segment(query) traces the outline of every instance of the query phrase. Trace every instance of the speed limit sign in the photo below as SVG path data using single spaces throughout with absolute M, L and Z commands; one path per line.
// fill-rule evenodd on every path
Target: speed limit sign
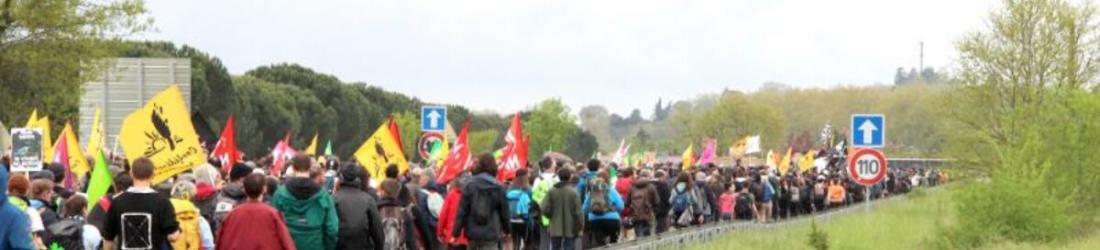
M 861 185 L 868 186 L 873 185 L 883 180 L 887 172 L 887 161 L 884 155 L 881 151 L 871 148 L 862 148 L 855 151 L 848 159 L 848 172 L 850 177 L 857 183 Z

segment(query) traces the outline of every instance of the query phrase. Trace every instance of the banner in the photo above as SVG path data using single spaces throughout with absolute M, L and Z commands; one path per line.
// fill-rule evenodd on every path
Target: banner
M 13 128 L 11 132 L 12 146 L 11 172 L 30 172 L 42 170 L 42 161 L 43 157 L 42 144 L 42 130 L 38 128 Z
M 147 102 L 144 107 L 132 113 L 126 117 L 120 129 L 119 140 L 124 152 L 131 164 L 137 159 L 143 157 L 147 158 L 153 162 L 155 169 L 155 174 L 152 180 L 152 184 L 159 184 L 175 175 L 191 169 L 206 162 L 206 158 L 200 144 L 187 109 L 178 86 L 172 85 L 165 90 L 159 93 Z
M 807 170 L 814 168 L 815 164 L 814 163 L 815 156 L 815 152 L 811 150 L 809 151 L 808 151 L 802 156 L 800 162 L 799 160 L 799 165 L 800 169 L 804 171 Z
M 235 143 L 235 120 L 233 115 L 230 115 L 227 120 L 220 137 L 215 144 L 211 153 L 211 157 L 219 160 L 222 166 L 221 165 L 222 172 L 227 173 L 231 170 L 232 166 L 241 160 L 242 156 Z
M 512 123 L 505 137 L 506 145 L 501 154 L 501 158 L 498 165 L 497 180 L 504 181 L 514 177 L 516 171 L 522 168 L 526 168 L 527 162 L 528 146 L 527 137 L 523 136 L 522 124 L 518 112 L 513 117 Z
M 710 139 L 705 142 L 704 150 L 697 161 L 696 165 L 704 165 L 712 163 L 716 157 L 716 140 Z
M 463 171 L 466 170 L 471 163 L 471 154 L 468 145 L 467 135 L 470 123 L 466 122 L 457 139 L 443 163 L 438 170 L 436 182 L 441 184 L 445 184 L 457 176 Z
M 69 178 L 74 178 L 77 176 L 84 176 L 90 169 L 88 165 L 87 159 L 81 150 L 71 124 L 67 122 L 63 130 L 59 136 L 57 143 L 55 143 L 55 150 L 54 161 L 62 164 L 69 171 L 76 176 L 66 176 L 67 178 L 65 182 L 66 188 L 72 188 Z M 64 155 L 57 155 L 59 151 Z
M 408 168 L 408 163 L 401 150 L 401 146 L 397 142 L 389 128 L 389 123 L 384 123 L 355 151 L 354 156 L 371 175 L 372 178 L 379 183 L 384 180 L 386 167 L 390 164 L 396 164 L 400 173 L 404 173 Z
M 318 142 L 319 133 L 315 133 L 315 135 L 312 139 L 310 144 L 305 148 L 304 153 L 311 156 L 317 156 L 317 152 Z
M 788 171 L 791 165 L 792 157 L 792 149 L 793 148 L 789 147 L 785 155 L 784 154 L 778 163 L 780 174 L 786 174 Z

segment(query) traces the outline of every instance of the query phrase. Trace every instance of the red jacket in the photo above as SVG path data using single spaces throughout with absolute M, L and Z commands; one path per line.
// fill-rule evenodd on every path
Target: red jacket
M 290 235 L 283 217 L 278 211 L 264 203 L 254 202 L 248 202 L 233 209 L 218 228 L 215 245 L 217 249 L 279 249 L 294 250 L 296 247 Z
M 445 198 L 444 203 L 440 211 L 436 232 L 437 237 L 441 237 L 448 241 L 453 229 L 458 210 L 462 195 L 461 188 L 451 188 Z M 460 245 L 467 245 L 468 242 L 464 232 L 459 238 L 458 241 Z

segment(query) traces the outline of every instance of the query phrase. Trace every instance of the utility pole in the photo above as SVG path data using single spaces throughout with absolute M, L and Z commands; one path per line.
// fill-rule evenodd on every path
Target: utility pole
M 919 44 L 920 48 L 919 57 L 920 57 L 919 61 L 919 65 L 918 72 L 923 72 L 924 68 L 923 64 L 924 56 L 923 47 L 924 49 L 923 42 L 924 41 L 920 41 Z

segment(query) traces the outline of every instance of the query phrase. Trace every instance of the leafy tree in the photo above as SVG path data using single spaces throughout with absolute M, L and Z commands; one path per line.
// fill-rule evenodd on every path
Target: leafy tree
M 545 153 L 549 151 L 564 150 L 568 144 L 568 140 L 573 133 L 578 129 L 575 120 L 568 107 L 563 104 L 559 99 L 548 99 L 535 106 L 531 112 L 524 125 L 525 133 L 530 136 L 528 152 L 528 159 L 533 160 L 537 159 Z
M 5 108 L 0 110 L 0 119 L 12 123 L 25 120 L 32 109 L 51 116 L 55 126 L 59 126 L 67 120 L 76 120 L 82 84 L 92 79 L 95 74 L 80 74 L 84 72 L 98 72 L 102 65 L 102 59 L 111 56 L 115 48 L 114 43 L 115 39 L 142 33 L 150 27 L 152 20 L 143 16 L 146 11 L 143 2 L 126 0 L 112 1 L 19 1 L 10 0 L 0 3 L 0 100 L 4 100 Z
M 421 136 L 419 114 L 408 111 L 393 114 L 393 117 L 397 122 L 402 140 L 402 148 L 406 155 L 406 159 L 416 159 L 425 160 L 420 158 L 418 143 Z
M 470 149 L 471 154 L 476 154 L 490 151 L 495 150 L 494 144 L 497 140 L 500 134 L 497 130 L 483 130 L 479 131 L 470 131 L 467 138 Z
M 599 145 L 596 139 L 592 134 L 582 130 L 575 130 L 568 140 L 568 143 L 562 153 L 568 155 L 576 161 L 582 161 L 591 158 L 598 149 Z M 536 159 L 529 159 L 533 161 Z

